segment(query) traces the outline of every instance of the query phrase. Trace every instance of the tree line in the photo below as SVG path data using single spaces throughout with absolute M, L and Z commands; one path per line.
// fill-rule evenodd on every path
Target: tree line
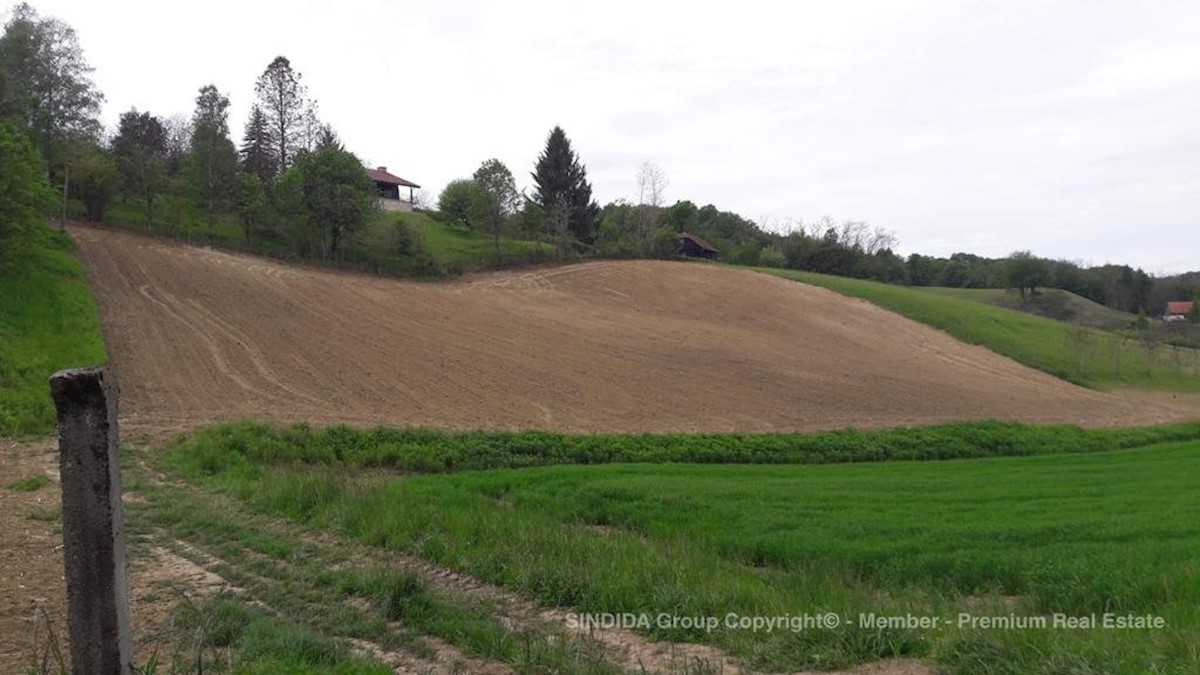
M 261 251 L 322 260 L 416 259 L 418 272 L 439 272 L 425 257 L 419 235 L 401 221 L 375 218 L 374 188 L 359 159 L 344 147 L 332 127 L 322 122 L 300 74 L 283 55 L 272 60 L 255 81 L 255 98 L 238 143 L 231 138 L 228 97 L 212 84 L 199 86 L 191 115 L 161 116 L 133 109 L 121 114 L 115 131 L 107 134 L 97 119 L 104 96 L 91 80 L 91 69 L 71 27 L 24 4 L 15 7 L 0 39 L 0 144 L 5 180 L 0 188 L 0 233 L 30 226 L 51 209 L 99 222 L 118 206 L 148 229 L 189 224 L 206 237 L 232 227 L 241 243 Z M 518 189 L 514 175 L 499 158 L 487 159 L 468 177 L 448 183 L 428 216 L 487 234 L 493 244 L 493 264 L 502 264 L 502 241 L 511 238 L 547 243 L 569 256 L 672 257 L 678 254 L 678 234 L 687 231 L 715 244 L 725 262 L 811 271 L 908 285 L 971 288 L 1008 287 L 1027 297 L 1042 288 L 1061 288 L 1121 311 L 1158 313 L 1168 300 L 1200 299 L 1200 273 L 1158 278 L 1123 264 L 1087 267 L 1072 261 L 1044 259 L 1023 250 L 997 260 L 960 252 L 947 257 L 895 254 L 898 238 L 890 231 L 858 221 L 819 221 L 761 225 L 738 214 L 686 200 L 665 204 L 666 172 L 646 162 L 636 171 L 636 198 L 597 205 L 585 166 L 563 129 L 553 127 L 533 168 L 529 193 Z
M 134 108 L 121 114 L 114 133 L 106 133 L 97 119 L 104 96 L 91 80 L 91 71 L 73 30 L 58 19 L 41 17 L 29 4 L 16 5 L 0 39 L 0 114 L 6 139 L 21 137 L 39 153 L 44 187 L 52 186 L 59 195 L 59 217 L 80 216 L 99 223 L 118 202 L 133 204 L 147 230 L 164 223 L 202 223 L 210 230 L 219 225 L 237 224 L 245 242 L 258 241 L 306 257 L 339 258 L 348 240 L 363 229 L 373 209 L 374 188 L 357 157 L 345 149 L 332 128 L 318 119 L 316 102 L 309 98 L 301 76 L 283 55 L 270 62 L 255 83 L 256 98 L 239 145 L 230 137 L 229 98 L 211 83 L 199 87 L 191 114 L 164 117 Z M 46 209 L 44 194 L 39 208 Z

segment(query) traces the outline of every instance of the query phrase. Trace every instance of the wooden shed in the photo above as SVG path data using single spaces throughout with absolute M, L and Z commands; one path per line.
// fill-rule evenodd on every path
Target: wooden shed
M 703 239 L 695 235 L 685 232 L 680 232 L 677 236 L 679 253 L 684 256 L 708 259 L 713 259 L 719 256 L 719 251 Z

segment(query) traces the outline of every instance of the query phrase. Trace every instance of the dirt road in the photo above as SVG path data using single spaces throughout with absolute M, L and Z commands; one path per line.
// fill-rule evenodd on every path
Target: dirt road
M 741 270 L 699 264 L 647 261 L 593 262 L 527 273 L 499 273 L 454 283 L 418 283 L 290 267 L 275 262 L 87 227 L 72 228 L 100 306 L 108 348 L 120 380 L 125 430 L 157 434 L 230 419 L 416 425 L 446 428 L 541 428 L 582 432 L 759 431 L 892 426 L 987 418 L 1100 425 L 1135 424 L 1200 417 L 1200 407 L 1164 396 L 1132 398 L 1081 389 L 866 303 L 806 285 Z

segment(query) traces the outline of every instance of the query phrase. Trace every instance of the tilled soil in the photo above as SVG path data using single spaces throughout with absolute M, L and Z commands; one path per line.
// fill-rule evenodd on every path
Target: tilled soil
M 72 228 L 99 304 L 110 357 L 121 384 L 125 431 L 163 434 L 217 421 L 251 418 L 290 422 L 414 425 L 455 429 L 548 429 L 577 432 L 693 432 L 814 430 L 853 426 L 865 428 L 985 419 L 1108 425 L 1132 425 L 1200 417 L 1197 397 L 1134 396 L 1085 390 L 867 303 L 814 287 L 743 270 L 708 265 L 657 261 L 602 261 L 527 272 L 486 274 L 455 283 L 420 283 L 288 266 L 272 261 L 83 226 Z

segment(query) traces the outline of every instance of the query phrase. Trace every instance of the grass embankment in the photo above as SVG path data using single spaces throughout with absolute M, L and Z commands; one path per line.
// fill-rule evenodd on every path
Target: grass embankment
M 55 416 L 49 392 L 48 377 L 58 369 L 104 364 L 106 356 L 97 313 L 82 267 L 72 254 L 73 244 L 67 236 L 47 229 L 37 229 L 0 244 L 0 436 L 25 437 L 49 433 L 54 430 Z
M 177 441 L 164 463 L 174 472 L 261 512 L 329 530 L 384 550 L 404 551 L 520 591 L 544 603 L 590 611 L 718 617 L 716 630 L 651 625 L 652 637 L 713 643 L 763 668 L 833 667 L 907 654 L 932 658 L 960 672 L 1189 672 L 1200 666 L 1194 646 L 1200 638 L 1200 493 L 1197 430 L 1194 425 L 1118 431 L 986 425 L 794 437 L 791 446 L 763 454 L 764 461 L 846 461 L 845 446 L 869 448 L 858 459 L 955 457 L 943 449 L 976 446 L 967 456 L 1025 454 L 965 461 L 872 463 L 822 466 L 577 465 L 605 461 L 746 461 L 749 436 L 569 438 L 558 456 L 540 451 L 542 435 L 513 434 L 406 437 L 401 432 L 295 429 L 270 435 L 244 424 Z M 959 612 L 991 616 L 1151 614 L 1165 618 L 1166 628 L 1144 630 L 986 629 L 957 623 Z M 838 627 L 756 632 L 727 627 L 726 616 L 794 616 L 828 612 L 840 616 Z M 861 626 L 859 614 L 939 616 L 951 622 L 935 629 Z M 573 465 L 407 477 L 379 473 L 379 466 L 431 471 L 554 462 Z M 424 468 L 412 457 L 443 456 Z M 932 451 L 913 455 L 925 443 Z
M 805 272 L 762 268 L 758 271 L 826 288 L 842 294 L 863 299 L 940 330 L 968 343 L 976 344 L 1055 376 L 1089 387 L 1131 386 L 1184 391 L 1200 391 L 1200 350 L 1169 347 L 1154 341 L 1142 342 L 1117 333 L 1078 326 L 942 292 Z
M 989 304 L 1065 322 L 1106 330 L 1129 330 L 1136 319 L 1136 315 L 1112 309 L 1073 293 L 1064 290 L 1051 288 L 1038 290 L 1035 296 L 1023 299 L 1016 290 L 995 288 L 981 288 L 922 287 L 918 290 Z
M 389 237 L 379 235 L 375 230 L 386 229 L 398 220 L 415 233 L 419 241 L 418 250 L 404 256 L 369 250 L 371 246 L 350 242 L 351 251 L 338 261 L 313 260 L 309 262 L 361 269 L 377 273 L 416 277 L 436 277 L 496 267 L 495 246 L 490 234 L 453 223 L 440 222 L 421 212 L 378 212 L 366 226 L 361 238 L 367 241 L 388 241 Z M 193 243 L 210 245 L 293 260 L 295 255 L 284 234 L 266 235 L 258 232 L 249 243 L 240 224 L 225 214 L 209 226 L 203 214 L 174 197 L 169 197 L 156 210 L 155 222 L 147 227 L 140 206 L 122 201 L 113 204 L 106 217 L 107 224 L 124 229 L 174 238 Z M 558 258 L 557 248 L 547 243 L 505 236 L 500 239 L 501 267 L 549 261 Z

